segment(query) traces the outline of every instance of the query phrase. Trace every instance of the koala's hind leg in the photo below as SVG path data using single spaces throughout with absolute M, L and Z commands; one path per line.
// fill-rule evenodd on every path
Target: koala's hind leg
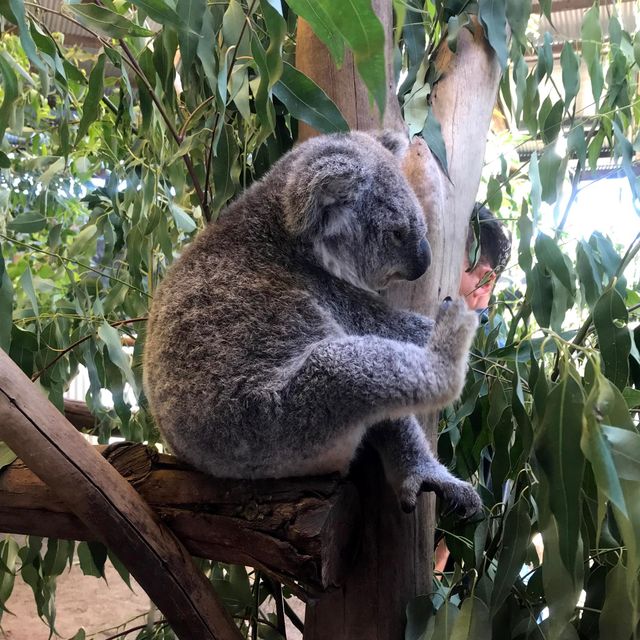
M 381 457 L 387 479 L 397 493 L 401 507 L 407 513 L 415 508 L 418 494 L 422 491 L 433 491 L 455 511 L 463 517 L 469 517 L 481 510 L 482 504 L 478 494 L 470 484 L 453 476 L 434 456 L 418 421 L 414 416 L 382 421 L 369 429 L 365 439 L 375 447 Z

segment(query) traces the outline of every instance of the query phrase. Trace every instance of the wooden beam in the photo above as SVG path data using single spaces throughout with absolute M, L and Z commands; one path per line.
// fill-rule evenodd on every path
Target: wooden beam
M 195 638 L 202 640 L 239 640 L 242 636 L 210 583 L 194 563 L 184 547 L 131 486 L 86 440 L 42 394 L 6 353 L 0 350 L 0 437 L 80 520 L 93 537 L 113 550 L 163 613 L 178 636 L 184 640 Z
M 293 586 L 298 593 L 307 599 L 341 583 L 359 537 L 360 506 L 355 486 L 335 476 L 284 480 L 241 481 L 215 479 L 181 465 L 174 457 L 162 454 L 142 444 L 120 443 L 114 445 L 96 447 L 111 465 L 140 495 L 153 509 L 158 518 L 178 537 L 190 553 L 199 557 L 225 562 L 257 567 Z M 95 540 L 100 539 L 67 507 L 68 506 L 19 459 L 0 472 L 0 531 L 76 540 Z

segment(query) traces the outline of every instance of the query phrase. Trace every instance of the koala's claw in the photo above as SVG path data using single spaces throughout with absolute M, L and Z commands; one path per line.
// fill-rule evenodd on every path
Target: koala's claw
M 399 495 L 402 512 L 409 513 L 415 511 L 418 495 L 424 491 L 432 491 L 448 504 L 446 513 L 454 513 L 463 519 L 468 519 L 479 513 L 482 509 L 483 505 L 480 497 L 471 484 L 450 476 L 447 480 L 439 480 L 411 477 L 404 482 Z
M 444 483 L 437 487 L 424 483 L 421 490 L 433 490 L 443 500 L 447 503 L 448 507 L 443 514 L 453 513 L 462 519 L 466 520 L 480 513 L 483 507 L 480 497 L 471 484 L 454 478 L 452 481 Z

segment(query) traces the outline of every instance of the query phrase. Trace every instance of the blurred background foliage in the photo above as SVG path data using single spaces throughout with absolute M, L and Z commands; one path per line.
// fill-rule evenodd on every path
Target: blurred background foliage
M 442 414 L 439 455 L 459 476 L 474 480 L 487 507 L 482 521 L 461 525 L 443 516 L 438 527 L 451 553 L 447 569 L 434 580 L 434 591 L 408 604 L 407 640 L 461 638 L 570 638 L 627 640 L 638 635 L 640 547 L 640 383 L 638 163 L 640 39 L 637 2 L 553 3 L 549 0 L 393 0 L 397 95 L 410 134 L 423 136 L 446 170 L 446 152 L 428 97 L 438 78 L 433 55 L 443 45 L 455 52 L 459 30 L 483 27 L 504 71 L 492 125 L 480 198 L 512 228 L 514 255 L 492 303 L 488 321 L 477 337 L 467 385 L 460 401 Z M 340 3 L 329 0 L 101 0 L 96 3 L 0 0 L 0 344 L 61 410 L 71 382 L 81 370 L 88 380 L 84 400 L 96 421 L 92 434 L 105 443 L 113 436 L 153 443 L 158 439 L 140 383 L 147 307 L 166 268 L 194 234 L 294 144 L 300 120 L 323 132 L 346 131 L 347 123 L 328 96 L 294 66 L 297 17 L 305 18 L 339 64 L 350 49 L 375 105 L 385 104 L 383 31 L 367 0 Z M 33 588 L 38 616 L 55 629 L 55 578 L 77 557 L 83 572 L 101 577 L 107 553 L 104 547 L 30 538 L 21 546 L 9 538 L 0 544 L 0 601 L 7 602 L 17 574 Z M 202 563 L 247 635 L 281 639 L 283 609 L 269 605 L 278 589 L 266 579 L 237 567 Z M 626 212 L 611 199 L 591 202 L 586 186 L 622 177 Z M 551 4 L 574 5 L 573 35 Z M 172 632 L 161 624 L 139 631 L 139 638 L 170 638 Z M 598 225 L 586 233 L 580 219 L 589 208 Z M 623 228 L 615 239 L 603 229 Z

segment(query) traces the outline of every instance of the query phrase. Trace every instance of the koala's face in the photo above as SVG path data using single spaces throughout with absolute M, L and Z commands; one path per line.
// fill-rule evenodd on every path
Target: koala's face
M 427 230 L 422 211 L 413 192 L 403 177 L 395 171 L 383 166 L 379 170 L 380 174 L 363 198 L 362 207 L 355 211 L 357 226 L 353 247 L 355 260 L 363 279 L 371 289 L 377 290 L 385 288 L 393 280 L 415 280 L 424 274 L 431 262 L 431 250 L 426 236 Z
M 289 226 L 307 244 L 323 267 L 332 274 L 361 288 L 376 291 L 383 289 L 395 280 L 415 280 L 425 273 L 431 261 L 431 251 L 426 236 L 426 227 L 421 208 L 414 193 L 401 172 L 399 161 L 389 150 L 395 150 L 366 134 L 357 133 L 335 138 L 329 136 L 314 140 L 315 149 L 307 142 L 310 152 L 302 156 L 296 166 L 295 177 L 290 180 L 287 200 L 293 204 L 287 209 Z

